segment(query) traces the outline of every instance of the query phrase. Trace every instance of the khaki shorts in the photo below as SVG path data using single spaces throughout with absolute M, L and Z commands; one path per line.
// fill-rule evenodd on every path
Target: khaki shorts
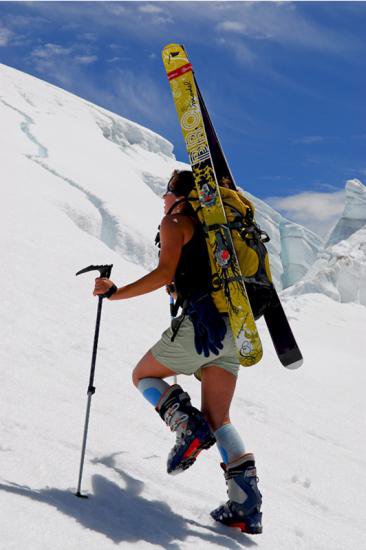
M 225 320 L 227 327 L 227 331 L 223 343 L 223 349 L 219 351 L 219 355 L 210 353 L 209 357 L 197 353 L 194 342 L 194 328 L 192 323 L 187 315 L 181 324 L 173 342 L 171 340 L 173 331 L 171 327 L 164 331 L 161 338 L 150 350 L 155 359 L 174 372 L 178 374 L 192 375 L 202 368 L 214 365 L 219 367 L 237 376 L 240 365 L 237 351 L 232 332 L 227 317 Z M 182 320 L 182 315 L 173 320 L 173 324 L 178 323 Z

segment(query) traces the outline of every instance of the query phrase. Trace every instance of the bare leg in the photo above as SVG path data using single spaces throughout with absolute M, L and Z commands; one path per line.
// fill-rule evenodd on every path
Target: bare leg
M 222 459 L 225 464 L 229 464 L 245 455 L 245 445 L 239 433 L 230 421 L 229 411 L 236 383 L 236 376 L 216 366 L 211 366 L 203 369 L 202 382 L 202 410 L 214 433 L 219 451 Z
M 176 373 L 172 371 L 156 360 L 149 350 L 142 358 L 137 365 L 134 370 L 132 375 L 132 379 L 135 386 L 138 387 L 139 381 L 144 378 L 164 378 L 172 376 L 175 376 Z
M 230 423 L 229 411 L 236 384 L 236 376 L 221 368 L 213 365 L 202 369 L 202 388 L 201 386 L 202 411 L 210 425 L 211 429 L 215 431 L 224 424 Z
M 133 382 L 145 399 L 151 403 L 164 421 L 176 435 L 176 442 L 168 456 L 167 473 L 177 473 L 186 469 L 192 465 L 201 451 L 216 443 L 208 424 L 201 412 L 192 406 L 189 395 L 178 385 L 170 385 L 162 378 L 172 377 L 175 373 L 156 360 L 150 350 L 140 361 L 133 372 Z

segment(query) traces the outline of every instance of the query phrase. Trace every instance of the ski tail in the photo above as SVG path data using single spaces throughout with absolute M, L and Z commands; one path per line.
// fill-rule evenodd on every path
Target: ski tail
M 274 288 L 270 306 L 266 310 L 264 313 L 264 318 L 266 323 L 274 346 L 279 359 L 283 366 L 293 370 L 299 368 L 303 362 L 303 358 L 295 339 L 291 328 L 277 293 Z

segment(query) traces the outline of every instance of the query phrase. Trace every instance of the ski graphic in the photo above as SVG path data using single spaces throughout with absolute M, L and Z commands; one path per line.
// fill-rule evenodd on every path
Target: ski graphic
M 201 207 L 198 214 L 206 232 L 209 245 L 208 249 L 216 269 L 215 275 L 222 283 L 227 304 L 230 323 L 238 350 L 240 363 L 244 366 L 250 366 L 256 364 L 262 357 L 262 347 L 246 291 L 236 253 L 234 248 L 221 197 L 217 178 L 207 136 L 198 92 L 191 65 L 182 45 L 172 44 L 164 48 L 162 54 L 164 64 L 171 88 L 179 120 L 185 141 L 194 177 Z

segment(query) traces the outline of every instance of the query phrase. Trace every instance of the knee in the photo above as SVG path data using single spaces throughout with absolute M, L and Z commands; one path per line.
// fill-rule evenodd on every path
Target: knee
M 132 381 L 135 387 L 137 388 L 140 380 L 140 377 L 138 373 L 138 366 L 136 366 L 133 371 L 132 374 Z
M 135 367 L 132 372 L 132 381 L 135 387 L 137 388 L 139 383 L 142 378 L 144 378 L 144 375 L 142 375 L 144 368 L 144 362 L 146 355 L 145 356 L 141 358 Z M 146 373 L 145 376 L 146 378 Z

